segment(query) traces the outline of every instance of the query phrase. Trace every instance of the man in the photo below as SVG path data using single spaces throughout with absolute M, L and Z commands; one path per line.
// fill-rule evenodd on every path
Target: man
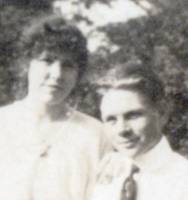
M 111 77 L 110 82 L 105 85 L 109 88 L 102 98 L 101 107 L 101 113 L 105 128 L 113 148 L 113 152 L 107 155 L 102 162 L 98 179 L 98 184 L 95 191 L 93 200 L 103 200 L 107 199 L 114 200 L 168 200 L 186 200 L 188 197 L 187 184 L 188 186 L 188 162 L 182 157 L 173 151 L 170 147 L 165 137 L 162 132 L 163 126 L 165 122 L 165 109 L 162 102 L 164 94 L 162 84 L 155 75 L 149 68 L 143 66 L 139 63 L 120 64 L 119 68 L 110 73 Z
M 102 127 L 101 123 L 91 117 L 77 111 L 68 104 L 68 100 L 79 83 L 87 65 L 87 55 L 86 40 L 77 28 L 66 23 L 60 18 L 56 16 L 50 16 L 39 19 L 30 25 L 23 36 L 23 59 L 21 63 L 22 71 L 28 66 L 28 94 L 24 99 L 13 103 L 0 109 L 0 185 L 0 199 L 5 200 L 83 200 L 90 199 L 90 195 L 95 181 L 95 172 L 98 161 L 102 154 Z

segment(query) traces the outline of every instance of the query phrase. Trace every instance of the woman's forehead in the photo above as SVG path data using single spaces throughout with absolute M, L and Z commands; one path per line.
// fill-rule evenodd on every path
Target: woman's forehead
M 43 58 L 50 58 L 62 60 L 70 60 L 68 59 L 74 60 L 74 56 L 73 53 L 72 53 L 69 51 L 63 51 L 49 50 L 45 50 L 41 52 L 36 58 L 42 59 Z

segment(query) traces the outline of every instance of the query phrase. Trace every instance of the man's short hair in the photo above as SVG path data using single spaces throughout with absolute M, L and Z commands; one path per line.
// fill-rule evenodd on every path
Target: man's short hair
M 144 65 L 139 61 L 128 61 L 130 62 L 116 64 L 116 65 L 113 69 L 109 70 L 105 78 L 100 83 L 101 87 L 105 87 L 107 89 L 105 90 L 112 89 L 118 89 L 129 90 L 137 92 L 146 97 L 153 106 L 159 106 L 162 99 L 163 101 L 164 97 L 164 88 L 162 83 L 155 73 L 151 70 L 151 67 Z
M 60 55 L 64 52 L 69 53 L 73 56 L 74 61 L 78 64 L 79 70 L 79 76 L 81 76 L 85 70 L 88 60 L 88 56 L 87 43 L 86 39 L 83 35 L 79 29 L 74 26 L 67 24 L 62 18 L 58 16 L 53 15 L 51 16 L 46 16 L 40 19 L 33 20 L 30 26 L 25 29 L 22 36 L 20 44 L 22 54 L 25 58 L 29 60 L 39 55 L 44 51 L 54 52 L 55 55 Z

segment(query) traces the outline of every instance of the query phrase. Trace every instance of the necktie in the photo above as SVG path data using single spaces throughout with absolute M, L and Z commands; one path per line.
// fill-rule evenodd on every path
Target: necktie
M 130 175 L 126 178 L 123 184 L 123 186 L 121 192 L 121 196 L 120 200 L 136 200 L 137 194 L 137 184 L 135 180 L 134 179 L 134 174 L 138 173 L 139 172 L 139 168 L 137 166 L 133 165 L 131 169 Z

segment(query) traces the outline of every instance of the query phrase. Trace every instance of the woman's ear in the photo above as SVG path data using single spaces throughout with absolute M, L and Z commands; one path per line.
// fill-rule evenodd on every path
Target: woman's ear
M 160 123 L 162 128 L 165 127 L 169 119 L 170 107 L 165 100 L 161 100 L 159 103 L 158 108 L 160 117 L 159 115 L 159 117 Z

